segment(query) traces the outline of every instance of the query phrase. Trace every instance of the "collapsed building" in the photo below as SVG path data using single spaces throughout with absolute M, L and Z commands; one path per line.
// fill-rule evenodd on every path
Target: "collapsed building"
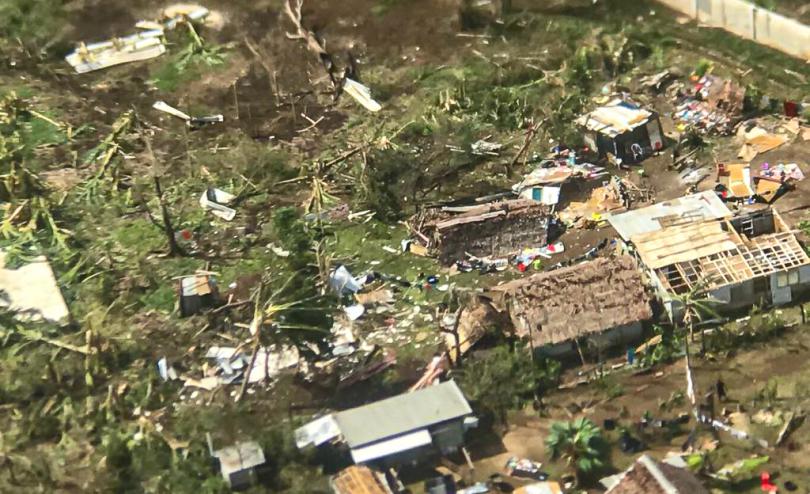
M 641 108 L 633 103 L 617 99 L 610 102 L 577 119 L 575 123 L 585 130 L 584 137 L 585 143 L 593 150 L 619 163 L 638 163 L 665 147 L 664 135 L 659 116 L 656 112 Z
M 517 253 L 526 247 L 545 246 L 548 242 L 548 232 L 551 216 L 549 207 L 538 202 L 522 199 L 516 199 L 475 206 L 456 208 L 444 208 L 426 219 L 419 230 L 419 241 L 430 250 L 436 252 L 440 261 L 444 264 L 451 264 L 457 261 L 466 259 L 469 255 L 479 258 L 504 258 Z
M 577 265 L 537 274 L 495 287 L 486 294 L 496 309 L 508 316 L 515 335 L 529 340 L 534 348 L 554 357 L 573 352 L 578 339 L 587 339 L 599 349 L 629 343 L 641 337 L 644 322 L 652 318 L 651 300 L 635 260 L 629 256 L 619 256 L 614 258 L 600 258 Z
M 657 205 L 614 216 L 609 220 L 624 240 L 626 245 L 634 250 L 649 275 L 652 284 L 672 319 L 681 318 L 679 296 L 692 292 L 703 293 L 723 303 L 718 307 L 718 311 L 732 311 L 762 304 L 782 305 L 790 302 L 810 289 L 810 259 L 797 238 L 774 209 L 764 209 L 735 216 L 710 192 L 678 199 L 683 207 L 678 214 L 661 215 L 662 210 L 675 211 L 671 206 Z

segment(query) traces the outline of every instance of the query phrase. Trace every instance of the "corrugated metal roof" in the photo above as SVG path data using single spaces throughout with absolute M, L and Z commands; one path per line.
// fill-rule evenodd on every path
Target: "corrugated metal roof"
M 584 127 L 589 130 L 598 132 L 606 135 L 612 138 L 638 127 L 647 123 L 652 116 L 651 112 L 643 109 L 634 104 L 619 99 L 615 99 L 606 105 L 602 106 L 583 116 L 577 119 L 577 124 Z
M 454 381 L 449 381 L 425 389 L 397 396 L 335 414 L 335 419 L 347 444 L 353 449 L 399 435 L 419 430 L 436 424 L 470 415 L 472 411 L 466 399 Z
M 629 241 L 634 235 L 659 231 L 666 227 L 686 224 L 708 220 L 732 217 L 732 213 L 714 191 L 706 191 L 696 194 L 690 195 L 623 213 L 609 216 L 608 221 L 625 241 Z

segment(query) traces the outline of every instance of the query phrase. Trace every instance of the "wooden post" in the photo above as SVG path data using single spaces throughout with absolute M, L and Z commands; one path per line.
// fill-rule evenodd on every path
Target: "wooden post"
M 462 450 L 463 454 L 468 465 L 471 471 L 475 471 L 475 467 L 467 450 L 465 446 L 462 446 L 461 450 Z
M 583 367 L 588 365 L 585 359 L 579 343 L 579 341 L 576 337 L 574 340 L 575 345 L 583 366 Z

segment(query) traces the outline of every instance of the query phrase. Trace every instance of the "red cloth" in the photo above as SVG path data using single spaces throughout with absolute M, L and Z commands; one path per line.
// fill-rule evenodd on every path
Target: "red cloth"
M 793 118 L 799 116 L 799 107 L 798 103 L 790 101 L 785 101 L 783 107 L 784 105 L 784 112 L 787 117 Z
M 770 493 L 775 493 L 778 491 L 778 487 L 774 484 L 772 484 L 770 480 L 770 476 L 768 472 L 763 472 L 760 477 L 761 481 L 761 487 L 763 492 Z

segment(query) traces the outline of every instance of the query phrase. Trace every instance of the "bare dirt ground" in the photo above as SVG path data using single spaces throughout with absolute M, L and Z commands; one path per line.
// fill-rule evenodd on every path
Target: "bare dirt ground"
M 647 411 L 656 419 L 673 419 L 683 413 L 690 414 L 689 401 L 672 398 L 678 393 L 683 393 L 686 387 L 686 375 L 683 358 L 650 371 L 637 373 L 624 369 L 606 377 L 604 381 L 553 393 L 543 399 L 548 406 L 542 413 L 526 411 L 512 415 L 507 429 L 496 444 L 484 442 L 469 445 L 477 468 L 471 475 L 478 480 L 485 480 L 492 472 L 501 472 L 507 459 L 513 456 L 529 458 L 543 463 L 552 475 L 562 473 L 560 465 L 549 460 L 544 442 L 552 423 L 584 416 L 602 426 L 605 419 L 617 420 L 617 428 L 626 427 L 644 442 L 652 455 L 661 458 L 672 452 L 680 452 L 695 424 L 694 419 L 676 431 L 648 428 L 641 432 L 635 425 Z M 727 355 L 711 354 L 708 360 L 698 362 L 693 368 L 698 395 L 713 389 L 716 381 L 721 378 L 727 385 L 729 399 L 721 406 L 731 413 L 741 409 L 750 416 L 761 410 L 784 411 L 807 407 L 806 387 L 810 376 L 804 364 L 810 356 L 810 333 L 807 326 L 794 326 L 777 337 L 779 341 L 751 344 Z M 720 458 L 732 458 L 753 454 L 768 455 L 772 460 L 764 469 L 777 476 L 779 484 L 789 480 L 799 485 L 799 492 L 808 492 L 810 486 L 804 473 L 810 464 L 805 453 L 810 432 L 810 425 L 805 424 L 794 431 L 781 447 L 755 448 L 749 442 L 737 440 L 725 433 L 720 434 Z M 614 447 L 610 461 L 617 470 L 625 469 L 636 458 L 637 454 L 626 454 Z M 779 428 L 753 425 L 747 430 L 753 435 L 774 444 Z M 780 314 L 787 323 L 800 323 L 798 311 L 791 309 Z M 766 386 L 773 386 L 777 391 L 774 399 L 766 403 L 759 398 Z M 749 489 L 737 486 L 733 492 L 759 492 L 758 485 Z M 577 379 L 576 372 L 570 371 L 566 379 Z M 613 440 L 618 438 L 616 431 L 607 433 Z M 518 486 L 522 482 L 511 479 Z M 664 406 L 671 399 L 673 404 Z

